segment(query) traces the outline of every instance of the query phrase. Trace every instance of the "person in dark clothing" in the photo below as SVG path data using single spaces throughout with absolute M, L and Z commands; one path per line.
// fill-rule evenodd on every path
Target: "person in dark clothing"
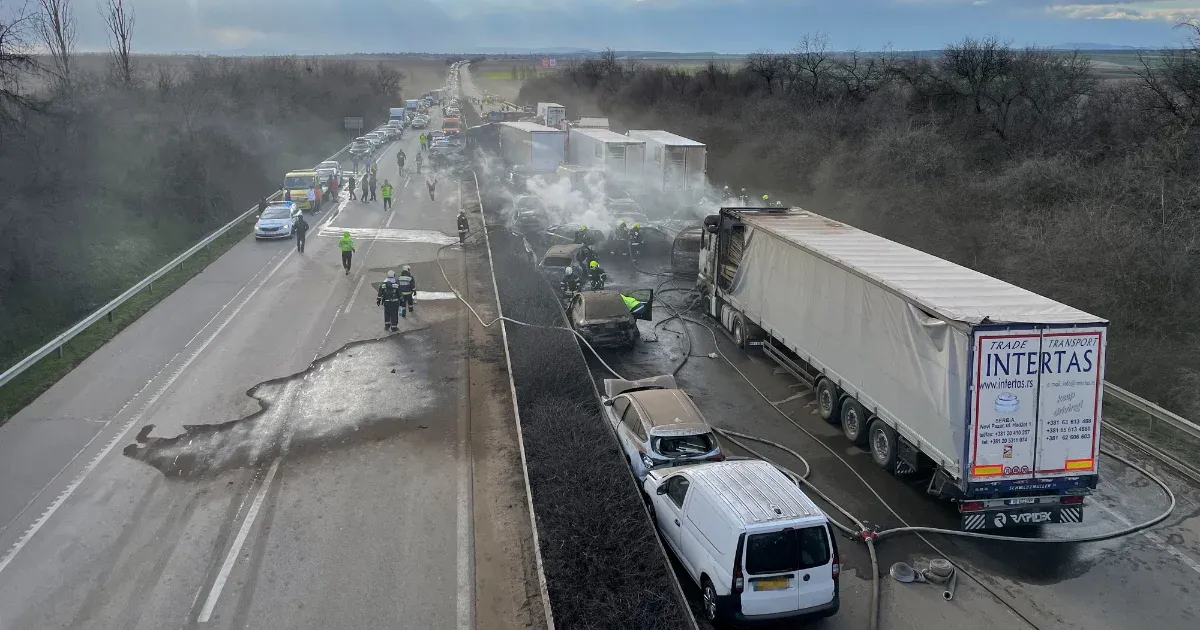
M 573 266 L 568 266 L 560 283 L 560 289 L 564 295 L 569 296 L 579 291 L 580 285 L 580 277 L 576 274 Z
M 630 231 L 629 238 L 629 246 L 631 253 L 635 256 L 640 255 L 641 247 L 643 243 L 643 236 L 640 225 L 639 223 L 635 223 Z
M 610 242 L 609 254 L 615 253 L 618 248 L 622 256 L 627 254 L 628 247 L 627 242 L 629 238 L 629 230 L 625 220 L 621 220 L 614 231 L 614 237 Z
M 397 278 L 397 284 L 400 294 L 400 298 L 401 316 L 406 318 L 408 310 L 415 312 L 415 303 L 414 298 L 416 294 L 416 283 L 415 279 L 412 275 L 409 265 L 404 265 L 400 274 Z
M 377 299 L 377 305 L 382 305 L 384 309 L 384 330 L 398 331 L 398 315 L 402 302 L 400 285 L 394 271 L 389 270 L 386 279 L 380 284 Z
M 591 245 L 591 236 L 588 234 L 586 225 L 581 225 L 574 235 L 574 243 L 578 244 Z
M 261 198 L 258 206 L 258 210 L 260 214 L 267 209 L 268 203 L 265 198 Z
M 469 225 L 467 217 L 464 210 L 460 210 L 457 219 L 457 226 L 460 240 L 460 244 L 465 243 L 465 238 L 469 230 Z
M 592 290 L 603 290 L 606 279 L 606 274 L 603 269 L 599 266 L 598 261 L 592 260 L 589 264 L 589 273 Z
M 309 228 L 309 224 L 305 220 L 302 214 L 299 217 L 295 227 L 295 231 L 297 243 L 297 248 L 298 252 L 303 253 L 306 239 L 306 235 Z
M 370 191 L 370 201 L 373 202 L 377 200 L 376 194 L 376 190 L 377 186 L 376 176 L 373 170 L 369 177 L 369 182 L 368 187 Z
M 284 193 L 284 201 L 291 202 L 292 200 L 292 196 L 291 191 L 290 189 L 286 189 Z
M 355 193 L 356 179 L 353 175 L 348 178 L 347 188 L 349 193 L 349 200 L 358 200 Z
M 437 179 L 431 177 L 426 180 L 427 187 L 431 201 L 435 201 L 435 190 L 437 182 Z

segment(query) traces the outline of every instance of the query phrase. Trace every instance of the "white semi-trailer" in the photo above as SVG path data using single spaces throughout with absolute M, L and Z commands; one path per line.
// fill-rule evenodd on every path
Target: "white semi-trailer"
M 706 183 L 706 146 L 702 143 L 662 130 L 629 130 L 626 136 L 646 143 L 645 155 L 643 163 L 643 179 L 646 185 L 654 190 L 663 191 L 694 190 L 703 188 Z
M 790 373 L 813 384 L 820 416 L 841 427 L 848 440 L 865 447 L 878 465 L 895 474 L 930 472 L 929 493 L 957 503 L 963 530 L 1082 521 L 1084 500 L 1097 485 L 1107 321 L 989 276 L 830 219 L 798 209 L 724 208 L 706 218 L 701 247 L 699 280 L 707 310 L 743 349 L 762 351 Z
M 566 118 L 566 108 L 558 103 L 538 102 L 537 107 L 536 116 L 539 121 L 546 126 L 558 128 Z
M 646 143 L 606 129 L 586 128 L 572 128 L 569 132 L 569 140 L 568 151 L 569 163 L 587 167 L 599 167 L 607 176 L 628 177 L 640 177 L 642 172 Z
M 498 137 L 501 155 L 506 164 L 513 166 L 523 166 L 536 173 L 555 173 L 559 166 L 566 163 L 566 144 L 567 132 L 534 123 L 524 122 L 498 122 L 499 130 Z

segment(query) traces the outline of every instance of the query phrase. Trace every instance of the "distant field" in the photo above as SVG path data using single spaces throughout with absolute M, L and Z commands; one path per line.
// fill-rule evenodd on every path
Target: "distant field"
M 348 60 L 360 65 L 371 66 L 381 63 L 404 73 L 403 91 L 405 95 L 417 95 L 443 86 L 448 67 L 442 59 L 423 59 L 401 58 L 392 59 L 364 58 L 348 58 Z M 135 66 L 142 75 L 150 75 L 156 68 L 165 66 L 185 70 L 188 64 L 198 57 L 187 55 L 136 55 Z M 104 72 L 109 60 L 107 55 L 97 54 L 83 54 L 76 57 L 77 67 L 86 72 Z M 22 90 L 28 92 L 37 92 L 45 86 L 45 78 L 38 76 L 26 76 L 21 79 Z M 317 57 L 318 60 L 346 59 L 337 57 Z

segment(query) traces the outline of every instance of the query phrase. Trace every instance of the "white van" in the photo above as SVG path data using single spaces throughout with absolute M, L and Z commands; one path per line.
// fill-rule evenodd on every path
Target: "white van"
M 840 608 L 839 587 L 840 566 L 836 542 L 827 517 L 789 478 L 765 461 L 749 459 L 734 459 L 723 462 L 699 464 L 651 471 L 643 483 L 657 525 L 667 543 L 702 590 L 705 616 L 711 621 L 749 622 L 822 618 L 836 614 Z

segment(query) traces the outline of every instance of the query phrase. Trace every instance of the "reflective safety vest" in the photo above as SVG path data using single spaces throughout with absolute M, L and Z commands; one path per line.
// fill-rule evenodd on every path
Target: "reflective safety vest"
M 382 197 L 386 199 L 391 198 L 392 194 L 392 189 L 391 185 L 385 184 L 381 189 L 381 193 Z
M 342 237 L 339 241 L 339 247 L 342 252 L 353 251 L 354 249 L 353 242 L 351 238 L 347 237 Z
M 641 304 L 641 302 L 634 298 L 622 294 L 621 296 L 627 307 L 631 312 Z

